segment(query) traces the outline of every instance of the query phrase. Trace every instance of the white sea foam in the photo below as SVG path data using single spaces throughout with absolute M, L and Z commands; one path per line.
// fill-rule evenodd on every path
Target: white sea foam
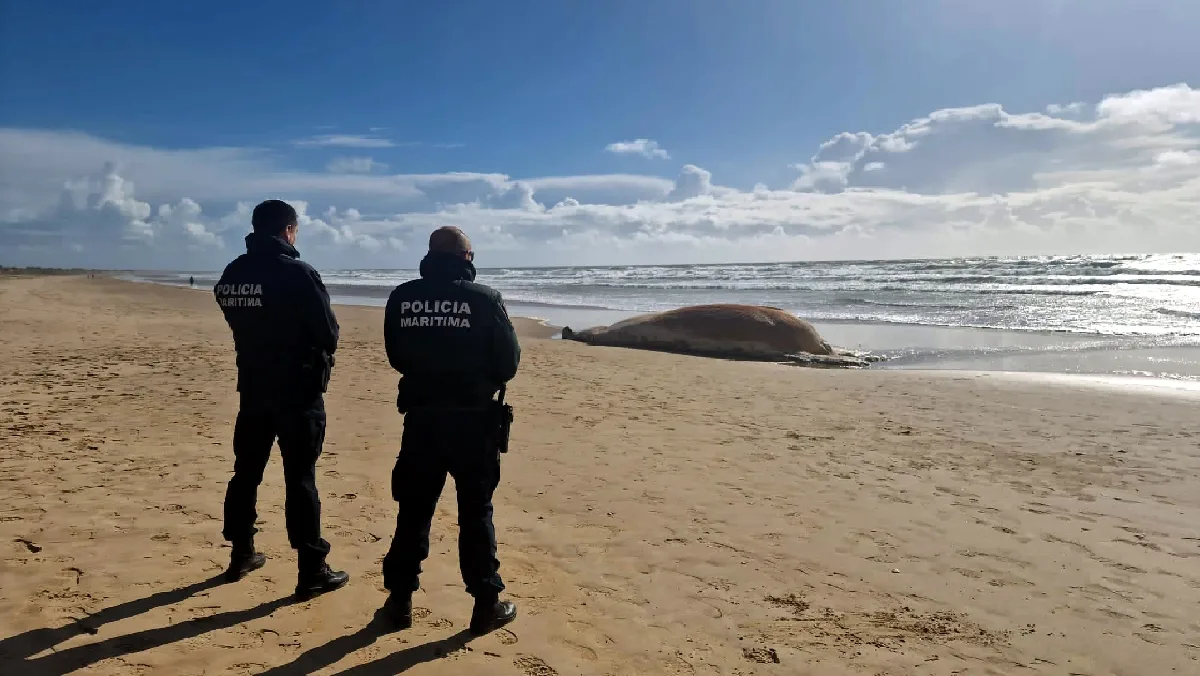
M 1077 353 L 1079 359 L 1100 364 L 1091 354 L 1096 351 L 1125 351 L 1119 364 L 1104 372 L 1155 370 L 1130 358 L 1129 350 L 1200 349 L 1200 254 L 1162 254 L 1154 255 L 1070 256 L 936 260 L 859 261 L 685 266 L 634 266 L 480 269 L 478 280 L 501 291 L 509 305 L 555 321 L 610 321 L 630 314 L 712 302 L 752 303 L 780 307 L 823 326 L 824 331 L 838 333 L 853 325 L 892 326 L 893 330 L 850 331 L 862 347 L 889 352 L 894 364 L 1009 359 L 1031 360 L 1028 354 Z M 395 285 L 417 276 L 416 270 L 321 270 L 331 294 L 342 301 L 381 305 Z M 180 273 L 140 274 L 153 281 L 186 284 L 189 275 L 195 275 L 198 286 L 212 286 L 216 273 Z M 1027 336 L 997 346 L 988 341 L 986 329 Z M 917 334 L 898 327 L 928 327 Z M 1192 373 L 1188 356 L 1180 373 Z

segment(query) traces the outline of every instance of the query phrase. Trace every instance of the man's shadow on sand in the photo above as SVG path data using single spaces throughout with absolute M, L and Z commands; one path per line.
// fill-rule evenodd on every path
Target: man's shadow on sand
M 113 606 L 61 627 L 36 629 L 0 640 L 0 674 L 32 673 L 37 674 L 66 674 L 104 660 L 159 647 L 270 615 L 276 610 L 296 602 L 291 596 L 267 602 L 245 610 L 231 611 L 193 619 L 168 626 L 140 631 L 62 650 L 37 658 L 33 656 L 81 634 L 96 635 L 103 625 L 130 618 L 158 608 L 176 603 L 226 583 L 222 574 L 197 583 Z
M 82 634 L 96 635 L 103 626 L 182 601 L 227 583 L 222 573 L 206 580 L 107 608 L 60 627 L 35 629 L 0 640 L 0 674 L 66 674 L 102 661 L 163 646 L 267 616 L 279 609 L 298 602 L 293 596 L 273 600 L 245 610 L 230 611 L 193 619 L 168 626 L 144 630 L 62 650 L 37 658 L 33 656 Z M 351 653 L 368 646 L 396 628 L 378 611 L 372 621 L 358 631 L 303 653 L 290 663 L 270 669 L 262 676 L 301 676 L 333 664 Z M 342 671 L 338 676 L 379 676 L 401 673 L 417 665 L 443 658 L 467 645 L 475 636 L 464 630 L 447 638 L 407 648 L 374 661 Z
M 263 672 L 258 676 L 303 676 L 331 665 L 348 655 L 374 643 L 376 639 L 396 631 L 396 627 L 378 610 L 372 621 L 355 633 L 338 638 L 324 645 L 308 650 L 289 663 Z M 336 676 L 392 676 L 406 671 L 418 665 L 441 659 L 463 648 L 476 637 L 465 629 L 449 637 L 406 648 L 371 662 L 340 671 Z

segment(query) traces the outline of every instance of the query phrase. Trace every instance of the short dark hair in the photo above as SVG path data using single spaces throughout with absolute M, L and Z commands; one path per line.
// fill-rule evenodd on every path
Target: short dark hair
M 298 212 L 289 204 L 281 200 L 270 199 L 262 202 L 255 207 L 252 214 L 252 225 L 254 232 L 266 235 L 280 235 L 287 227 L 298 223 Z

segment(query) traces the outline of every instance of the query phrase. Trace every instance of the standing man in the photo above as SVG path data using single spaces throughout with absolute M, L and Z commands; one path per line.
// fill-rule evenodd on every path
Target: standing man
M 265 565 L 266 557 L 254 549 L 257 492 L 273 445 L 277 438 L 284 469 L 286 527 L 290 545 L 297 551 L 299 572 L 296 594 L 303 599 L 342 587 L 350 577 L 344 572 L 332 570 L 325 561 L 331 545 L 320 534 L 320 504 L 315 481 L 316 462 L 322 450 L 326 427 L 323 397 L 330 376 L 340 330 L 318 271 L 300 260 L 294 246 L 298 230 L 298 213 L 287 202 L 269 199 L 256 206 L 252 215 L 253 232 L 245 237 L 247 251 L 228 264 L 213 292 L 234 337 L 240 407 L 233 432 L 234 472 L 225 496 L 223 536 L 233 545 L 226 579 L 232 582 Z
M 479 635 L 514 620 L 517 609 L 512 602 L 498 600 L 505 587 L 499 574 L 491 498 L 499 482 L 500 459 L 491 398 L 516 375 L 521 349 L 499 292 L 475 282 L 474 256 L 469 239 L 457 227 L 445 226 L 431 233 L 428 253 L 420 264 L 420 278 L 400 285 L 390 294 L 384 316 L 385 349 L 392 367 L 401 374 L 396 407 L 405 416 L 401 448 L 392 474 L 391 489 L 399 508 L 395 536 L 383 563 L 384 584 L 390 594 L 384 610 L 401 627 L 411 626 L 411 594 L 418 589 L 422 561 L 428 556 L 430 524 L 448 472 L 454 478 L 458 502 L 460 572 L 468 593 L 476 599 L 469 629 Z

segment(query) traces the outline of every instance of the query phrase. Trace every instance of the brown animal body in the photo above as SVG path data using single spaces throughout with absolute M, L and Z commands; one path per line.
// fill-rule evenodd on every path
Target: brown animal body
M 595 345 L 616 346 L 728 358 L 758 360 L 781 360 L 792 354 L 834 355 L 835 351 L 820 336 L 811 324 L 777 308 L 734 304 L 711 304 L 685 307 L 669 311 L 637 316 L 606 327 L 591 328 L 576 332 L 564 327 L 562 338 Z

